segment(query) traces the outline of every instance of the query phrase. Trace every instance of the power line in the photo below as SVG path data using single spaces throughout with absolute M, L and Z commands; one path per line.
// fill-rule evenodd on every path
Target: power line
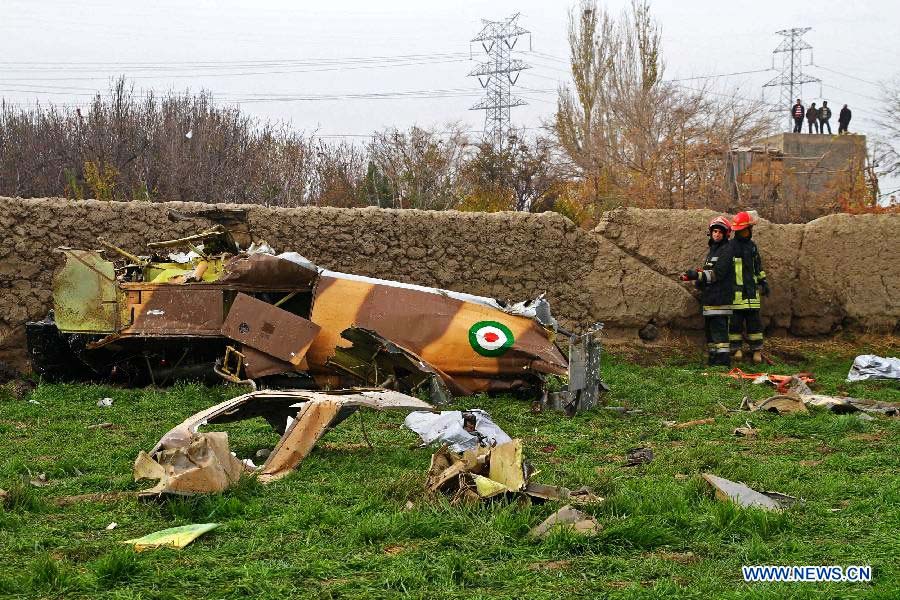
M 815 64 L 810 65 L 830 72 L 836 74 L 865 83 L 878 87 L 882 87 L 880 83 L 845 73 L 821 65 Z

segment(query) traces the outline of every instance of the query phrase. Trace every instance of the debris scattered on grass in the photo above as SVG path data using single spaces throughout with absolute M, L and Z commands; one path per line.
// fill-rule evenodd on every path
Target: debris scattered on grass
M 297 390 L 258 390 L 233 398 L 195 414 L 167 432 L 149 453 L 141 452 L 135 462 L 134 473 L 136 479 L 145 478 L 160 480 L 156 487 L 146 490 L 147 494 L 172 493 L 186 495 L 201 492 L 219 492 L 236 482 L 247 470 L 255 467 L 252 462 L 243 462 L 230 452 L 226 434 L 221 432 L 198 433 L 201 426 L 219 422 L 232 422 L 261 416 L 283 435 L 276 446 L 267 456 L 264 464 L 256 470 L 260 483 L 266 483 L 279 479 L 296 469 L 326 431 L 362 407 L 378 410 L 420 411 L 433 408 L 429 403 L 396 391 L 360 389 L 324 391 Z
M 750 402 L 749 407 L 752 412 L 762 411 L 775 413 L 780 415 L 796 413 L 808 413 L 806 405 L 799 397 L 792 395 L 776 395 L 757 403 Z
M 546 538 L 555 527 L 561 527 L 568 528 L 577 533 L 583 535 L 590 536 L 594 535 L 600 531 L 601 526 L 595 518 L 574 508 L 570 505 L 565 505 L 530 531 L 531 537 Z
M 99 407 L 108 407 L 112 406 L 114 401 L 113 398 L 107 397 L 105 397 L 97 401 L 96 405 Z
M 518 495 L 537 501 L 558 500 L 585 504 L 603 501 L 586 488 L 573 491 L 566 488 L 540 484 L 530 481 L 533 471 L 532 467 L 522 459 L 522 440 L 515 439 L 492 448 L 480 446 L 459 454 L 453 452 L 445 445 L 432 455 L 426 486 L 428 493 L 440 492 L 451 496 L 451 504 L 479 501 L 500 496 Z
M 715 422 L 715 418 L 705 418 L 679 423 L 675 423 L 669 426 L 673 429 L 684 429 L 699 425 L 711 424 Z
M 218 527 L 219 523 L 205 523 L 201 524 L 194 524 L 165 529 L 134 539 L 126 540 L 121 543 L 132 544 L 136 551 L 166 547 L 181 549 L 189 544 L 202 535 Z
M 751 380 L 756 385 L 768 383 L 775 385 L 780 393 L 784 393 L 788 384 L 793 377 L 807 384 L 815 382 L 814 376 L 810 373 L 802 372 L 791 375 L 781 375 L 766 373 L 747 373 L 737 367 L 726 373 L 721 373 L 720 375 L 737 379 Z
M 759 492 L 741 483 L 734 482 L 706 472 L 702 477 L 714 488 L 716 498 L 723 501 L 730 501 L 742 507 L 755 507 L 772 511 L 780 511 L 794 503 L 798 499 L 778 492 Z
M 45 487 L 50 485 L 46 473 L 39 473 L 38 475 L 30 480 L 31 485 L 37 487 Z
M 107 531 L 115 529 L 118 525 L 118 523 L 116 522 L 110 522 L 105 528 Z
M 740 437 L 756 437 L 758 432 L 749 422 L 745 422 L 745 426 L 736 428 L 733 432 L 733 435 Z
M 110 429 L 114 427 L 115 426 L 111 423 L 107 422 L 103 422 L 103 423 L 94 424 L 87 426 L 87 429 Z
M 639 447 L 628 450 L 626 457 L 627 461 L 624 465 L 631 467 L 649 463 L 653 460 L 654 454 L 651 448 L 647 447 Z

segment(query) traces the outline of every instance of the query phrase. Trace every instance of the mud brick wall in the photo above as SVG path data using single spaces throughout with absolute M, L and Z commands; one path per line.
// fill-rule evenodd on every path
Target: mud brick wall
M 612 334 L 637 340 L 636 331 L 650 322 L 675 334 L 700 329 L 699 306 L 689 286 L 677 281 L 677 274 L 689 267 L 700 265 L 706 249 L 705 227 L 714 212 L 625 209 L 608 212 L 593 231 L 582 230 L 558 214 L 476 213 L 320 208 L 272 209 L 256 206 L 221 205 L 248 210 L 247 220 L 254 239 L 266 241 L 278 251 L 295 250 L 319 265 L 332 269 L 519 301 L 545 292 L 561 324 L 573 328 L 603 320 Z M 754 230 L 774 292 L 763 307 L 770 333 L 823 336 L 842 328 L 886 332 L 900 330 L 900 265 L 895 239 L 900 217 L 831 215 L 804 225 L 759 224 Z M 0 360 L 23 364 L 24 321 L 43 317 L 50 307 L 52 274 L 62 259 L 56 247 L 97 248 L 98 235 L 134 253 L 145 253 L 145 242 L 189 235 L 212 224 L 204 216 L 176 222 L 168 218 L 171 210 L 185 216 L 211 207 L 200 203 L 140 203 L 0 198 L 0 225 L 5 233 L 0 243 Z

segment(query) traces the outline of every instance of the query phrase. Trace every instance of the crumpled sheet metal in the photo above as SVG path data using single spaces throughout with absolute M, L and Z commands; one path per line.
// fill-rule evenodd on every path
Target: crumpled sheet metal
M 466 412 L 474 413 L 476 420 L 475 433 L 470 433 L 464 429 L 463 411 L 443 411 L 439 413 L 427 412 L 412 412 L 404 419 L 404 425 L 420 436 L 424 445 L 429 445 L 436 441 L 448 445 L 451 451 L 459 453 L 473 449 L 478 445 L 487 446 L 493 446 L 503 444 L 512 441 L 511 437 L 492 421 L 488 413 L 480 409 L 472 409 Z
M 882 357 L 875 355 L 860 355 L 855 358 L 846 379 L 849 382 L 877 379 L 900 379 L 900 358 L 894 357 Z
M 451 504 L 474 502 L 514 493 L 525 499 L 536 501 L 563 501 L 582 504 L 595 504 L 604 500 L 585 488 L 572 491 L 566 488 L 540 484 L 530 481 L 533 469 L 523 458 L 521 440 L 515 439 L 507 443 L 494 447 L 477 446 L 460 454 L 451 452 L 445 444 L 433 454 L 425 486 L 429 494 L 440 492 L 451 496 Z
M 535 527 L 531 529 L 530 534 L 533 537 L 544 538 L 550 535 L 551 531 L 556 528 L 566 528 L 579 534 L 587 536 L 595 535 L 601 530 L 601 525 L 594 517 L 574 508 L 570 505 L 566 505 L 561 508 Z
M 257 472 L 262 483 L 277 480 L 294 470 L 309 453 L 328 428 L 360 407 L 382 410 L 418 411 L 433 408 L 427 402 L 390 390 L 339 390 L 326 392 L 302 390 L 261 390 L 238 396 L 193 415 L 165 434 L 150 453 L 141 452 L 135 464 L 135 476 L 160 479 L 165 489 L 147 491 L 154 494 L 162 491 L 187 494 L 200 492 L 221 491 L 238 479 L 231 477 L 239 465 L 243 471 L 243 464 L 229 453 L 226 433 L 198 433 L 199 428 L 210 423 L 237 421 L 262 416 L 271 424 L 285 423 L 288 417 L 293 418 L 275 449 Z M 198 461 L 198 457 L 205 457 L 206 461 Z M 192 470 L 187 463 L 197 467 Z
M 797 498 L 776 492 L 759 492 L 741 483 L 734 482 L 706 472 L 702 477 L 715 489 L 716 499 L 733 502 L 742 507 L 754 507 L 772 511 L 780 511 L 796 502 Z
M 162 451 L 152 457 L 142 450 L 133 465 L 133 473 L 135 481 L 143 479 L 157 479 L 158 483 L 154 487 L 140 492 L 138 497 L 147 497 L 162 494 L 190 495 L 197 493 L 217 493 L 227 489 L 248 473 L 247 469 L 230 451 L 227 433 L 222 432 L 196 433 L 187 445 Z

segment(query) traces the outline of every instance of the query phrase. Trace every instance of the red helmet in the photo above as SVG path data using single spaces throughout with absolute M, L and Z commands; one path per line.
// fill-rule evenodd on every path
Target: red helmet
M 714 227 L 719 227 L 723 229 L 725 233 L 726 237 L 731 233 L 732 228 L 731 224 L 726 217 L 722 216 L 717 216 L 709 222 L 708 228 L 711 229 Z
M 732 221 L 732 229 L 735 231 L 739 231 L 752 226 L 758 221 L 755 217 L 748 212 L 742 211 L 737 213 Z

